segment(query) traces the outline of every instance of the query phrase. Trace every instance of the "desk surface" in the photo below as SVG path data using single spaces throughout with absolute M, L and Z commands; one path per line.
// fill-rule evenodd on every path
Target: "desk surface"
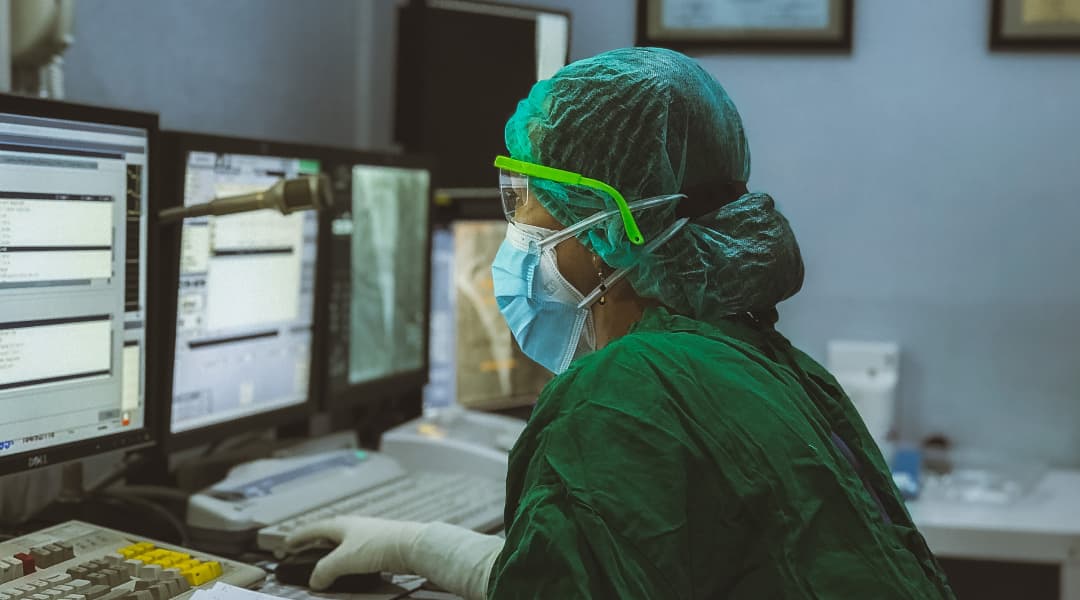
M 932 550 L 939 555 L 988 559 L 1048 562 L 1080 561 L 1080 471 L 1057 470 L 1048 472 L 1033 490 L 1013 503 L 1002 505 L 939 501 L 924 499 L 909 503 L 909 509 L 915 522 L 926 538 Z

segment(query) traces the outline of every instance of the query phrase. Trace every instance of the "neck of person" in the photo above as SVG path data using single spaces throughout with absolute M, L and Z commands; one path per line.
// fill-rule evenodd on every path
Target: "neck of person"
M 592 307 L 597 349 L 603 348 L 612 341 L 626 334 L 633 325 L 641 320 L 645 310 L 651 307 L 661 306 L 658 301 L 639 297 L 625 278 L 606 292 L 604 304 L 595 303 Z

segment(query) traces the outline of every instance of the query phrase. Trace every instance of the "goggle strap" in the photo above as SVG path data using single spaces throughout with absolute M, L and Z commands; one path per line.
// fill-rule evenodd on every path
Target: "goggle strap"
M 602 281 L 600 285 L 587 295 L 578 305 L 578 309 L 586 308 L 590 306 L 610 288 L 628 275 L 630 271 L 639 266 L 635 264 L 617 270 Z M 689 218 L 683 218 L 676 221 L 653 241 L 646 245 L 642 252 L 649 253 L 668 241 L 689 222 Z
M 593 215 L 569 227 L 563 229 L 542 241 L 542 247 L 552 247 L 599 223 L 621 214 L 618 209 L 611 209 Z M 640 211 L 687 197 L 682 194 L 671 194 L 641 199 L 628 204 L 628 208 L 632 211 Z

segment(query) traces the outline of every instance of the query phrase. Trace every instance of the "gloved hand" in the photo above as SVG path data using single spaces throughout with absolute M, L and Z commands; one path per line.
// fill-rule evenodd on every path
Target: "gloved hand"
M 321 560 L 311 574 L 310 585 L 313 589 L 320 590 L 329 587 L 335 579 L 345 574 L 378 572 L 411 573 L 403 551 L 414 543 L 423 527 L 420 523 L 406 522 L 364 517 L 340 517 L 333 519 L 317 522 L 297 530 L 286 539 L 286 546 L 292 550 L 318 540 L 327 540 L 336 544 L 336 548 Z
M 318 522 L 299 529 L 287 538 L 286 546 L 293 550 L 318 540 L 328 540 L 339 545 L 319 562 L 312 573 L 309 584 L 315 590 L 324 589 L 340 576 L 353 573 L 387 572 L 421 575 L 437 585 L 468 600 L 481 600 L 486 597 L 487 580 L 495 560 L 502 550 L 503 540 L 496 536 L 483 535 L 458 527 L 441 523 L 426 524 L 365 517 L 349 516 Z

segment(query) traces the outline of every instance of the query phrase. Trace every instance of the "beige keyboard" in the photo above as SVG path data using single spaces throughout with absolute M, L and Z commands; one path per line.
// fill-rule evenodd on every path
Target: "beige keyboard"
M 249 588 L 265 579 L 265 573 L 262 569 L 220 557 L 138 537 L 79 521 L 70 521 L 0 543 L 0 600 L 184 600 L 200 587 L 208 588 L 218 581 Z

